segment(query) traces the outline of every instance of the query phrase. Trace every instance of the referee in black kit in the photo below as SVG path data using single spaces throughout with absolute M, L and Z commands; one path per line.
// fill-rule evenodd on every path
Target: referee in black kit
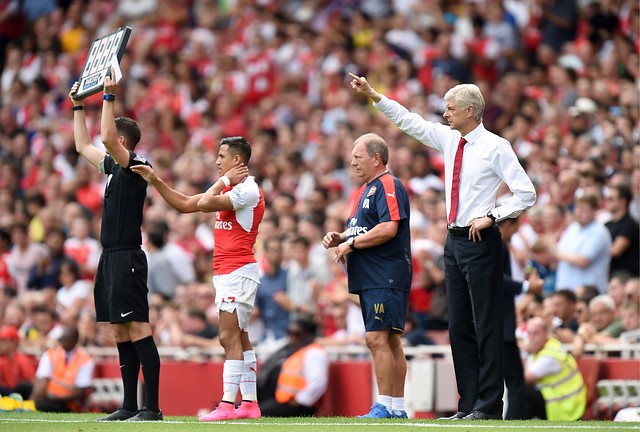
M 458 412 L 446 420 L 471 420 L 502 419 L 504 384 L 503 359 L 503 291 L 502 238 L 495 221 L 515 217 L 535 203 L 536 193 L 533 184 L 519 162 L 509 142 L 484 128 L 482 121 L 485 104 L 479 88 L 472 84 L 460 84 L 448 90 L 444 96 L 445 104 L 444 118 L 448 125 L 428 121 L 374 90 L 364 78 L 352 75 L 351 86 L 355 91 L 372 99 L 375 107 L 406 133 L 428 146 L 441 152 L 444 158 L 446 202 L 449 228 L 444 250 L 445 276 L 449 316 L 449 332 L 459 397 Z M 497 193 L 503 181 L 513 194 L 496 207 Z
M 143 178 L 130 170 L 130 166 L 149 163 L 133 152 L 141 136 L 140 129 L 134 120 L 122 117 L 114 118 L 114 103 L 117 84 L 110 74 L 105 78 L 101 124 L 102 141 L 108 154 L 93 146 L 86 123 L 82 102 L 72 99 L 78 88 L 77 81 L 71 88 L 69 96 L 73 103 L 75 144 L 77 152 L 107 176 L 101 231 L 101 241 L 103 249 L 96 275 L 94 294 L 97 322 L 110 322 L 118 351 L 124 391 L 123 407 L 98 421 L 156 421 L 164 419 L 158 405 L 160 358 L 151 331 L 149 316 L 147 277 L 148 269 L 146 256 L 141 247 L 142 241 L 141 228 L 147 183 Z M 145 383 L 145 406 L 138 411 L 137 398 L 137 382 L 141 365 Z

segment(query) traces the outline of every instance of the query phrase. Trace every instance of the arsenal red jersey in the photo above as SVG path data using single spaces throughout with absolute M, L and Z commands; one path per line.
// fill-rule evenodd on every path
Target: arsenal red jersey
M 256 263 L 253 248 L 258 232 L 258 227 L 264 215 L 265 205 L 263 194 L 255 181 L 255 177 L 248 177 L 245 181 L 233 187 L 226 187 L 222 192 L 230 197 L 234 210 L 216 212 L 216 218 L 214 228 L 215 243 L 213 257 L 213 269 L 215 275 L 229 274 L 251 263 Z

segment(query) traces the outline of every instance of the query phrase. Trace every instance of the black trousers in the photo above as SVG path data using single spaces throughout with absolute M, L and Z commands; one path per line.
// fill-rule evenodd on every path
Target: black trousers
M 525 415 L 525 419 L 536 419 L 534 418 L 545 420 L 547 419 L 546 412 L 546 403 L 543 396 L 541 392 L 533 386 L 526 386 L 526 398 Z
M 504 341 L 504 377 L 508 393 L 508 405 L 505 420 L 513 420 L 524 419 L 526 414 L 525 411 L 526 385 L 524 379 L 524 372 L 520 355 L 520 351 L 515 341 Z
M 445 282 L 448 302 L 449 332 L 458 391 L 460 397 L 457 410 L 464 412 L 478 411 L 488 414 L 502 414 L 504 388 L 503 367 L 503 283 L 502 240 L 497 224 L 480 232 L 483 240 L 474 242 L 465 235 L 460 236 L 448 235 L 444 248 Z

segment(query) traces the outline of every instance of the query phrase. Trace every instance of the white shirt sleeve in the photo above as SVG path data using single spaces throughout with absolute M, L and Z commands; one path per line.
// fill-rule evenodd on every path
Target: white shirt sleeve
M 498 148 L 498 157 L 495 158 L 495 162 L 493 168 L 496 173 L 507 185 L 513 193 L 513 195 L 505 199 L 500 206 L 493 209 L 491 213 L 495 216 L 497 221 L 505 219 L 509 217 L 517 217 L 524 210 L 532 206 L 536 200 L 536 192 L 533 184 L 518 160 L 509 143 L 504 141 L 503 145 Z
M 41 357 L 39 363 L 36 373 L 36 378 L 40 379 L 43 378 L 51 378 L 52 374 L 52 365 L 47 351 Z
M 260 197 L 259 189 L 253 177 L 248 177 L 245 181 L 236 185 L 229 191 L 225 193 L 231 200 L 234 210 L 237 210 L 243 208 L 253 208 L 258 204 Z
M 75 382 L 76 387 L 81 388 L 87 388 L 92 386 L 95 364 L 94 360 L 90 360 L 90 361 L 83 365 L 79 368 L 77 376 Z
M 313 406 L 324 394 L 327 388 L 329 369 L 329 359 L 327 354 L 323 348 L 310 348 L 305 354 L 303 365 L 303 372 L 307 385 L 296 395 L 295 400 L 300 404 L 309 407 Z
M 529 364 L 528 368 L 539 380 L 547 376 L 559 373 L 562 369 L 562 364 L 556 359 L 552 357 L 543 355 L 539 357 L 534 361 Z
M 396 101 L 387 98 L 383 94 L 381 100 L 372 105 L 386 116 L 403 131 L 423 143 L 441 152 L 444 151 L 445 144 L 453 139 L 457 132 L 452 131 L 449 127 L 441 124 L 428 121 L 418 114 L 411 112 Z

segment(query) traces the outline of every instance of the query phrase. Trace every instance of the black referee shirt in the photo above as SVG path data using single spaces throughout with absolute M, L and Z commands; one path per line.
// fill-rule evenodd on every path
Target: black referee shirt
M 120 167 L 111 156 L 107 155 L 104 160 L 104 172 L 108 177 L 105 191 L 103 216 L 101 230 L 101 242 L 104 249 L 111 248 L 133 248 L 140 247 L 142 243 L 141 232 L 141 226 L 143 218 L 143 209 L 146 197 L 147 183 L 142 177 L 129 169 Z M 144 164 L 151 166 L 145 159 L 130 151 L 129 166 Z

